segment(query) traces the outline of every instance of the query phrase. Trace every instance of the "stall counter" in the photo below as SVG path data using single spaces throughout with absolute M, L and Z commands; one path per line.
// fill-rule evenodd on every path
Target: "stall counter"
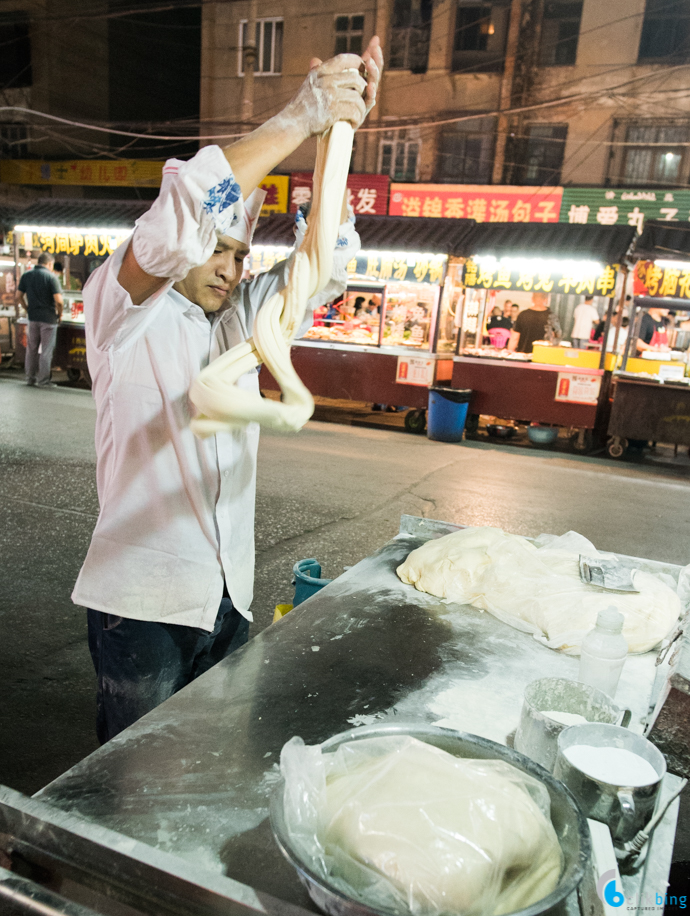
M 428 403 L 428 387 L 433 381 L 449 383 L 452 370 L 451 360 L 445 356 L 407 347 L 385 348 L 304 340 L 294 341 L 291 351 L 291 359 L 296 372 L 313 395 L 330 399 L 360 401 L 426 410 Z M 398 363 L 401 358 L 430 362 L 428 382 L 419 385 L 396 382 Z M 260 387 L 265 390 L 279 390 L 279 386 L 263 365 L 260 374 Z
M 690 385 L 682 383 L 663 382 L 653 379 L 634 378 L 622 375 L 614 376 L 612 390 L 613 398 L 608 429 L 609 440 L 607 449 L 610 457 L 619 458 L 624 454 L 628 439 L 690 447 Z
M 606 426 L 604 419 L 607 414 L 610 373 L 603 370 L 511 360 L 459 356 L 454 358 L 452 384 L 453 388 L 470 388 L 473 392 L 469 409 L 471 415 L 488 415 L 501 418 L 589 430 Z
M 191 864 L 200 883 L 233 879 L 232 893 L 268 895 L 287 906 L 315 909 L 292 867 L 284 860 L 271 834 L 267 806 L 277 780 L 281 747 L 296 734 L 312 745 L 360 724 L 412 722 L 462 729 L 505 744 L 518 722 L 524 689 L 534 678 L 552 676 L 577 677 L 578 659 L 550 650 L 536 640 L 471 607 L 446 603 L 402 584 L 394 571 L 410 551 L 429 539 L 457 530 L 456 526 L 403 515 L 400 534 L 374 554 L 347 571 L 319 593 L 42 790 L 34 799 L 46 810 L 84 821 L 103 847 L 118 841 L 116 852 L 135 850 L 136 841 L 147 845 L 149 857 L 158 849 L 188 872 Z M 664 685 L 664 666 L 655 667 L 655 652 L 628 658 L 616 698 L 633 711 L 631 729 L 641 733 L 650 706 Z M 626 898 L 665 887 L 670 866 L 678 807 L 675 801 L 655 834 L 646 868 L 623 880 Z M 678 577 L 679 567 L 642 560 L 644 566 Z M 567 901 L 570 915 L 580 912 L 575 893 Z M 257 909 L 275 913 L 275 905 L 257 905 Z M 675 789 L 679 780 L 666 776 Z M 98 834 L 104 827 L 116 834 Z

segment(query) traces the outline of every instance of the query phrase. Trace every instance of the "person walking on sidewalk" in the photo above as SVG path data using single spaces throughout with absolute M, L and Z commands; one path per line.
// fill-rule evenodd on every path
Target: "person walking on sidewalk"
M 33 270 L 25 272 L 20 280 L 17 295 L 17 302 L 23 305 L 28 314 L 28 329 L 25 363 L 26 385 L 42 388 L 56 387 L 50 382 L 51 367 L 57 332 L 57 327 L 62 316 L 63 300 L 60 283 L 53 271 L 54 258 L 49 253 L 44 253 L 39 256 L 37 265 Z

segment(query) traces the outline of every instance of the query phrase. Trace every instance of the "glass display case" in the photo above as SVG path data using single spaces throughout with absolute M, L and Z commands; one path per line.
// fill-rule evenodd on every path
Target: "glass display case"
M 464 287 L 462 283 L 463 263 L 449 263 L 447 272 L 439 312 L 437 345 L 436 352 L 451 355 L 456 351 L 459 328 L 461 324 L 464 296 Z
M 434 325 L 439 292 L 439 287 L 427 284 L 402 281 L 387 284 L 382 338 L 381 342 L 383 346 L 404 346 L 421 350 L 429 350 L 433 339 L 435 329 Z
M 344 295 L 334 302 L 316 309 L 314 315 L 314 324 L 306 333 L 303 339 L 371 346 L 379 346 L 381 330 L 381 315 L 385 307 L 386 297 L 386 288 L 384 284 L 364 283 L 349 283 Z
M 84 325 L 85 320 L 84 316 L 83 295 L 82 290 L 62 290 L 64 304 L 63 308 L 62 323 L 69 323 L 73 324 Z

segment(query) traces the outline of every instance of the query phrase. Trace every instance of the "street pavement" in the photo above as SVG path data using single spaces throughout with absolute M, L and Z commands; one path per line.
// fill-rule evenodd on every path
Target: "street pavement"
M 464 524 L 501 526 L 507 531 L 531 536 L 575 530 L 589 538 L 601 549 L 684 564 L 690 563 L 690 476 L 683 470 L 642 466 L 483 443 L 443 444 L 401 432 L 312 421 L 299 435 L 286 437 L 263 432 L 259 454 L 256 533 L 257 555 L 253 634 L 270 624 L 275 604 L 292 601 L 291 568 L 300 558 L 315 557 L 323 564 L 323 576 L 332 577 L 369 554 L 396 534 L 402 512 Z M 71 603 L 70 593 L 89 542 L 98 511 L 93 440 L 95 412 L 90 392 L 65 387 L 44 391 L 25 387 L 17 379 L 0 378 L 0 542 L 3 559 L 0 576 L 0 782 L 31 795 L 97 747 L 94 732 L 94 676 L 87 648 L 85 612 Z M 683 828 L 677 841 L 676 859 L 690 860 L 690 838 Z

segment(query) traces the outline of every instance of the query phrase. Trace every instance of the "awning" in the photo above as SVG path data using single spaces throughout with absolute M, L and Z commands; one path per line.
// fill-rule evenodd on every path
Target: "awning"
M 670 222 L 663 220 L 652 220 L 645 222 L 643 231 L 634 248 L 633 254 L 637 260 L 653 260 L 657 259 L 678 260 L 690 259 L 690 226 Z
M 475 225 L 474 220 L 456 219 L 377 216 L 357 215 L 356 226 L 364 250 L 420 252 L 464 256 L 468 254 L 466 242 Z M 275 214 L 260 220 L 254 236 L 254 244 L 290 246 L 294 243 L 294 214 Z
M 609 226 L 549 223 L 482 223 L 476 225 L 465 245 L 468 254 L 492 255 L 496 257 L 555 258 L 593 260 L 606 264 L 620 263 L 630 248 L 637 230 L 631 226 Z
M 24 225 L 73 228 L 83 228 L 100 227 L 108 229 L 132 229 L 136 219 L 150 208 L 152 200 L 87 200 L 44 198 L 28 202 L 25 207 L 18 205 L 0 205 L 0 226 L 6 231 L 13 229 L 17 225 Z

